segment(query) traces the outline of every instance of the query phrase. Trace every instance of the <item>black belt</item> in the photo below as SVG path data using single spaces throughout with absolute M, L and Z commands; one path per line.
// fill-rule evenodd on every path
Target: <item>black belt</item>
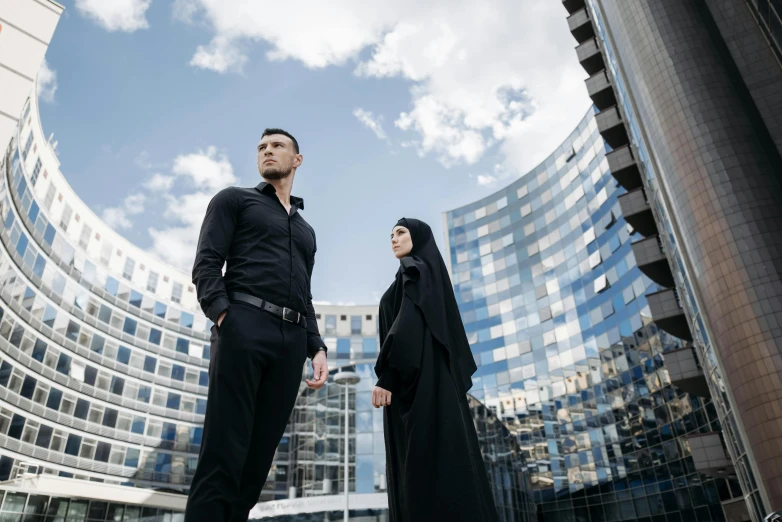
M 228 296 L 230 300 L 242 302 L 251 305 L 260 309 L 271 313 L 280 317 L 285 321 L 297 324 L 306 329 L 307 324 L 305 316 L 287 307 L 281 307 L 259 298 L 248 294 L 237 292 L 229 292 Z

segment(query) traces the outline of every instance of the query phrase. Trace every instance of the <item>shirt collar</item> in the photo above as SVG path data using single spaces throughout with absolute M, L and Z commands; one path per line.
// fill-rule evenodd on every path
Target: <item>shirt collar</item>
M 268 182 L 262 181 L 255 188 L 262 193 L 276 195 L 276 190 L 273 185 L 269 184 Z M 304 208 L 304 203 L 303 199 L 292 195 L 291 194 L 290 199 L 291 206 L 294 206 L 301 210 L 305 209 Z

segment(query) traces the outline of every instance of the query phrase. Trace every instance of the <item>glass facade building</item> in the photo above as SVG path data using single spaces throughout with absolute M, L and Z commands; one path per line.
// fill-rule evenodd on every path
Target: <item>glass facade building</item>
M 782 65 L 779 56 L 780 2 L 734 0 L 682 2 L 659 0 L 644 3 L 609 0 L 562 0 L 569 14 L 567 22 L 578 45 L 576 53 L 589 78 L 585 85 L 598 110 L 598 131 L 615 149 L 608 157 L 616 181 L 628 191 L 619 202 L 625 218 L 640 234 L 633 247 L 640 269 L 661 285 L 661 290 L 648 296 L 657 325 L 691 342 L 691 348 L 671 355 L 669 365 L 674 385 L 713 401 L 723 429 L 699 440 L 695 453 L 696 468 L 711 474 L 721 470 L 738 478 L 744 502 L 725 503 L 725 511 L 734 519 L 760 521 L 768 511 L 782 509 L 782 477 L 778 403 L 782 394 L 780 358 L 782 335 L 776 326 L 782 318 L 778 304 L 782 295 L 782 272 L 778 245 L 782 236 L 780 213 L 782 155 Z M 711 446 L 711 458 L 701 450 Z
M 184 273 L 162 264 L 126 241 L 103 222 L 74 194 L 60 171 L 57 158 L 40 125 L 36 98 L 25 104 L 16 136 L 3 153 L 0 186 L 0 243 L 0 477 L 8 479 L 17 463 L 32 463 L 43 466 L 45 473 L 163 488 L 184 489 L 195 467 L 205 409 L 209 358 L 207 321 L 198 307 L 193 287 Z
M 672 385 L 665 356 L 687 347 L 687 341 L 663 331 L 653 320 L 647 294 L 663 289 L 638 268 L 631 242 L 640 236 L 623 218 L 618 198 L 624 193 L 611 175 L 606 155 L 614 150 L 600 136 L 595 110 L 590 110 L 576 129 L 549 158 L 511 185 L 481 200 L 446 213 L 447 248 L 455 291 L 478 368 L 471 393 L 497 414 L 513 432 L 521 445 L 540 518 L 553 521 L 652 520 L 724 520 L 721 502 L 741 494 L 733 477 L 713 478 L 696 470 L 692 454 L 699 438 L 721 428 L 712 401 L 685 393 Z

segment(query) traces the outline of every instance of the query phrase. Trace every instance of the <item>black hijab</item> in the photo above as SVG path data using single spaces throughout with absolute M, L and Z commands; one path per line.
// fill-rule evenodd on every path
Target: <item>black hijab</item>
M 401 259 L 401 265 L 394 282 L 385 294 L 380 306 L 381 323 L 385 325 L 385 330 L 390 328 L 399 312 L 404 293 L 410 298 L 421 311 L 429 329 L 436 340 L 446 348 L 450 359 L 449 364 L 455 380 L 461 384 L 463 393 L 472 387 L 471 376 L 477 369 L 465 332 L 447 269 L 435 242 L 431 228 L 425 222 L 415 219 L 401 218 L 395 226 L 403 226 L 409 230 L 413 245 L 411 253 Z M 386 331 L 381 331 L 381 344 L 384 340 Z

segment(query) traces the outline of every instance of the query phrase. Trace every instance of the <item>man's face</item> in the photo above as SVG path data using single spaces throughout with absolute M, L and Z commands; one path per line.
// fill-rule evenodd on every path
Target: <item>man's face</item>
M 302 159 L 302 155 L 295 152 L 293 142 L 288 136 L 277 134 L 264 136 L 261 140 L 258 146 L 258 168 L 262 177 L 267 180 L 277 180 L 286 178 L 292 174 L 295 168 L 301 165 Z

